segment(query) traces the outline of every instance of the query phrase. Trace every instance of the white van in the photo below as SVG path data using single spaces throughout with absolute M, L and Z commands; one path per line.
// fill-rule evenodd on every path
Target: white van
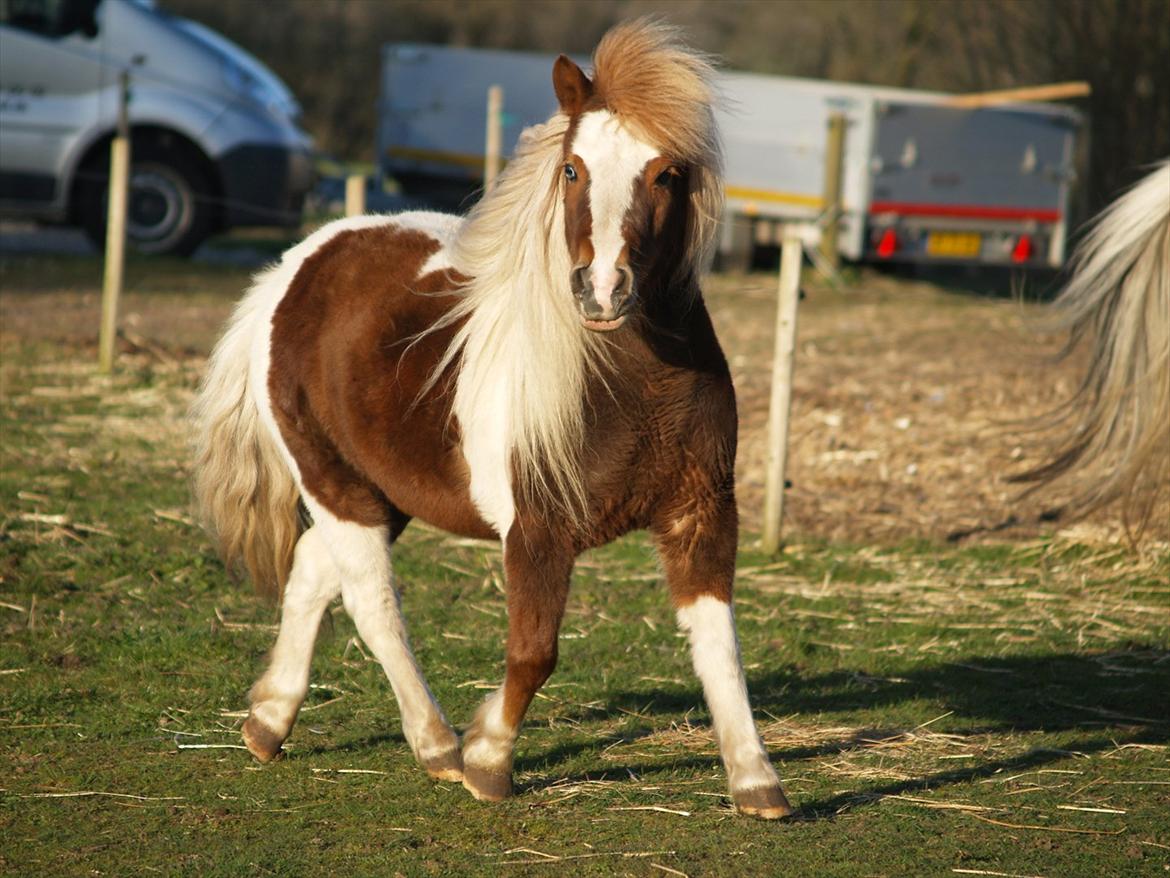
M 236 225 L 297 225 L 312 178 L 311 141 L 297 123 L 300 109 L 287 87 L 255 58 L 211 30 L 156 9 L 152 0 L 0 0 L 0 215 L 83 226 L 95 243 L 103 240 L 110 143 L 117 121 L 121 72 L 129 71 L 132 168 L 128 235 L 140 252 L 189 254 L 210 234 Z

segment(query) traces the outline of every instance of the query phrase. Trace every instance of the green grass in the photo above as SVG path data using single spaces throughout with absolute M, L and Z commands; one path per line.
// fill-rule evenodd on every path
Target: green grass
M 1050 876 L 1163 874 L 1170 861 L 1170 558 L 1050 539 L 966 547 L 920 542 L 873 547 L 794 538 L 778 558 L 763 556 L 744 535 L 737 599 L 744 658 L 758 722 L 799 815 L 783 823 L 760 823 L 732 813 L 705 711 L 646 538 L 637 534 L 581 559 L 563 632 L 560 667 L 531 710 L 516 760 L 518 796 L 497 806 L 477 803 L 459 787 L 432 782 L 412 761 L 382 669 L 364 657 L 345 612 L 335 607 L 320 637 L 312 693 L 281 762 L 259 767 L 238 744 L 239 711 L 272 643 L 275 612 L 226 577 L 202 533 L 185 520 L 188 477 L 182 419 L 199 364 L 130 357 L 114 379 L 97 378 L 80 356 L 27 340 L 6 345 L 0 435 L 0 869 L 9 874 L 542 875 L 731 875 L 951 875 L 956 870 Z M 504 623 L 498 551 L 413 525 L 398 545 L 396 567 L 417 655 L 449 717 L 460 726 L 502 674 Z

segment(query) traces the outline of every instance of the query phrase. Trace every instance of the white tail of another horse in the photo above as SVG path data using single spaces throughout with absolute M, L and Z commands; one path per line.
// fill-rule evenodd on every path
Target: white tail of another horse
M 1101 213 L 1073 256 L 1074 273 L 1054 304 L 1059 328 L 1072 331 L 1062 357 L 1088 344 L 1088 368 L 1075 394 L 1045 421 L 1061 437 L 1047 461 L 1015 479 L 1045 484 L 1067 480 L 1076 492 L 1065 511 L 1080 515 L 1121 500 L 1126 526 L 1139 530 L 1146 525 L 1170 479 L 1170 164 L 1168 160 Z

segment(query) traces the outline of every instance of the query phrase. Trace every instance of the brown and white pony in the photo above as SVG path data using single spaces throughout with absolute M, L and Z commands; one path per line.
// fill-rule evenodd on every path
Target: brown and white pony
M 527 133 L 497 184 L 464 219 L 427 212 L 337 221 L 317 231 L 256 279 L 215 350 L 194 410 L 199 448 L 195 493 L 230 566 L 242 561 L 260 589 L 283 594 L 282 619 L 270 666 L 253 688 L 243 738 L 258 760 L 278 755 L 306 694 L 315 635 L 324 610 L 337 595 L 383 666 L 401 708 L 403 732 L 418 760 L 433 777 L 461 782 L 478 799 L 498 800 L 510 794 L 514 742 L 531 699 L 555 667 L 558 635 L 576 555 L 634 529 L 650 529 L 656 541 L 679 623 L 689 639 L 738 810 L 764 818 L 782 817 L 791 811 L 752 719 L 731 607 L 738 525 L 733 476 L 737 419 L 732 381 L 698 284 L 721 205 L 720 149 L 711 107 L 710 67 L 666 26 L 641 21 L 610 30 L 595 51 L 593 80 L 562 55 L 552 71 L 560 112 Z M 507 584 L 508 630 L 505 682 L 480 707 L 460 742 L 429 690 L 409 647 L 391 572 L 391 545 L 414 516 L 457 534 L 502 541 Z

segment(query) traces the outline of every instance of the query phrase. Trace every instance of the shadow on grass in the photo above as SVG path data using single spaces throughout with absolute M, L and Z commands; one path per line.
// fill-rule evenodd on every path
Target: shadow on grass
M 965 721 L 973 724 L 967 731 L 1025 731 L 1052 732 L 1102 724 L 1155 726 L 1170 734 L 1170 702 L 1164 695 L 1170 688 L 1170 651 L 1135 644 L 1129 649 L 1093 654 L 1053 654 L 988 658 L 976 657 L 873 676 L 857 670 L 839 670 L 808 676 L 791 667 L 749 676 L 748 687 L 757 716 L 884 710 L 915 700 L 934 700 L 955 713 L 949 727 Z M 620 691 L 606 698 L 606 710 L 587 713 L 589 717 L 635 713 L 646 715 L 684 713 L 701 705 L 697 681 L 692 689 Z
M 335 744 L 312 744 L 301 751 L 304 755 L 311 756 L 325 754 L 360 753 L 385 747 L 393 747 L 398 748 L 408 746 L 405 737 L 400 731 L 373 734 Z
M 1039 768 L 1073 755 L 1082 757 L 1128 745 L 1154 744 L 1166 740 L 1165 734 L 1159 734 L 1149 727 L 1127 734 L 1119 734 L 1114 730 L 1076 740 L 1061 748 L 1037 747 L 1015 756 L 991 760 L 967 767 L 925 774 L 919 777 L 837 794 L 827 797 L 795 802 L 797 809 L 791 820 L 806 821 L 831 819 L 848 809 L 878 803 L 885 797 L 927 792 L 949 786 L 973 782 L 1004 774 Z M 626 780 L 652 770 L 714 770 L 719 764 L 718 758 L 704 754 L 695 754 L 683 757 L 644 762 L 605 763 L 604 769 L 556 778 L 562 784 L 609 780 Z M 555 773 L 555 764 L 550 771 L 549 762 L 595 748 L 588 744 L 557 748 L 531 760 L 517 759 L 517 770 L 524 770 L 527 761 L 543 770 L 541 777 L 517 786 L 517 794 L 544 790 Z M 818 746 L 784 750 L 780 756 L 786 763 L 841 753 L 863 746 L 864 742 L 856 736 Z
M 1086 756 L 1130 744 L 1151 744 L 1165 739 L 1165 735 L 1152 734 L 1149 728 L 1127 736 L 1107 733 L 1070 742 L 1066 748 L 1035 748 L 1013 757 L 998 759 L 963 768 L 931 773 L 919 778 L 891 783 L 856 792 L 848 792 L 800 803 L 795 820 L 816 820 L 831 819 L 843 811 L 855 806 L 876 803 L 885 797 L 931 791 L 942 787 L 986 779 L 1002 773 L 1009 773 L 1038 768 L 1072 755 Z
M 904 713 L 903 705 L 918 701 L 932 702 L 951 712 L 944 729 L 952 734 L 1041 733 L 1084 733 L 1059 748 L 1036 748 L 1018 755 L 802 804 L 800 815 L 808 820 L 829 817 L 850 806 L 876 801 L 884 797 L 973 781 L 1001 772 L 1033 768 L 1077 754 L 1089 754 L 1127 744 L 1163 744 L 1170 740 L 1170 652 L 1136 645 L 1129 649 L 1092 655 L 1064 654 L 987 658 L 942 663 L 881 677 L 845 670 L 806 676 L 791 668 L 755 675 L 748 682 L 756 715 L 775 715 L 870 712 Z M 697 682 L 693 689 L 621 691 L 607 696 L 605 709 L 582 710 L 575 718 L 587 724 L 632 714 L 648 721 L 624 730 L 620 738 L 629 743 L 666 728 L 665 718 L 695 711 L 701 704 Z M 615 741 L 609 740 L 567 742 L 538 754 L 517 758 L 516 769 L 555 775 L 558 766 L 590 751 L 597 755 L 599 770 L 569 780 L 623 778 L 666 767 L 681 769 L 715 768 L 719 761 L 706 753 L 617 765 L 600 757 Z M 907 733 L 912 728 L 866 730 L 835 741 L 783 750 L 777 757 L 788 762 L 829 756 Z M 663 724 L 653 723 L 654 716 L 663 716 Z
M 908 794 L 986 779 L 999 773 L 1032 769 L 1073 756 L 1097 753 L 1128 744 L 1163 744 L 1170 740 L 1170 652 L 1136 644 L 1127 649 L 1093 654 L 1053 654 L 991 658 L 973 657 L 874 677 L 853 669 L 809 675 L 791 667 L 752 675 L 748 683 L 757 717 L 834 714 L 833 724 L 848 725 L 850 714 L 867 713 L 857 731 L 839 739 L 783 749 L 773 757 L 791 763 L 846 753 L 917 731 L 913 726 L 880 722 L 874 727 L 874 713 L 905 715 L 907 705 L 924 702 L 952 712 L 943 727 L 950 734 L 989 735 L 1008 733 L 1075 733 L 1075 739 L 1053 747 L 1036 747 L 1020 754 L 801 803 L 795 820 L 829 819 L 848 808 L 875 803 L 888 796 Z M 539 775 L 517 786 L 518 793 L 544 789 L 553 777 L 559 781 L 622 780 L 660 769 L 707 771 L 718 767 L 718 759 L 709 752 L 674 754 L 615 762 L 604 758 L 604 751 L 618 741 L 630 744 L 668 728 L 669 718 L 689 714 L 703 723 L 698 681 L 691 687 L 618 691 L 605 697 L 605 707 L 558 710 L 558 718 L 589 726 L 631 715 L 641 720 L 615 737 L 561 742 L 541 752 L 518 753 L 515 770 Z M 305 753 L 354 752 L 406 744 L 400 732 L 384 732 L 325 747 L 310 747 Z M 596 770 L 565 774 L 564 766 L 582 757 L 596 765 Z

